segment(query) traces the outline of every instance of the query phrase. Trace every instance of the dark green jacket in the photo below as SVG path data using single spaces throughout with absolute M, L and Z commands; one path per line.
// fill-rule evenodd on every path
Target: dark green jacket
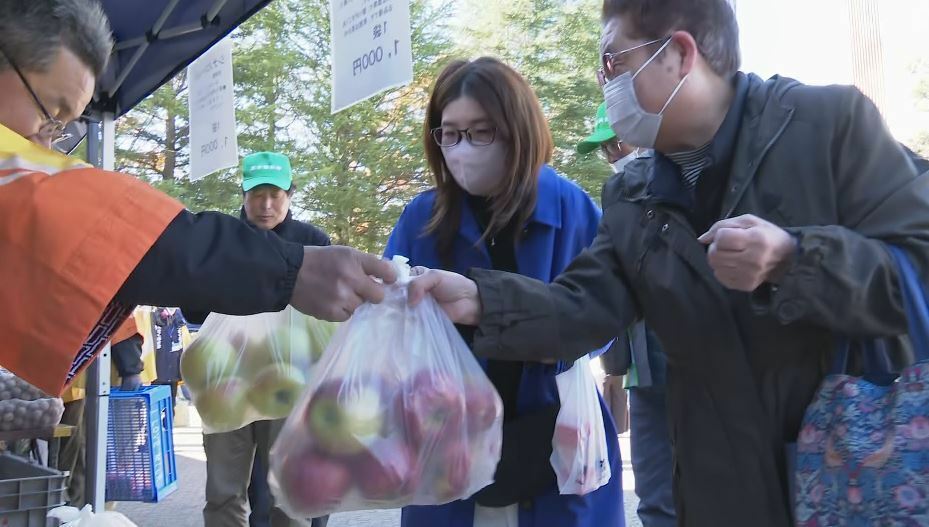
M 791 525 L 783 444 L 794 441 L 806 407 L 823 376 L 836 336 L 892 336 L 906 332 L 895 267 L 885 242 L 905 248 L 923 273 L 929 270 L 929 175 L 919 177 L 915 163 L 890 135 L 874 105 L 856 89 L 842 86 L 814 87 L 777 77 L 764 81 L 752 75 L 720 218 L 752 213 L 795 233 L 800 243 L 794 264 L 777 287 L 765 285 L 752 294 L 729 291 L 715 279 L 697 235 L 680 212 L 651 199 L 647 183 L 652 161 L 631 163 L 623 176 L 606 184 L 602 202 L 604 213 L 596 240 L 551 284 L 491 271 L 474 271 L 483 304 L 483 317 L 473 345 L 481 357 L 534 360 L 545 357 L 571 360 L 608 342 L 641 316 L 657 336 L 668 359 L 667 390 L 675 462 L 674 481 L 679 516 L 683 526 L 743 525 L 780 527 Z

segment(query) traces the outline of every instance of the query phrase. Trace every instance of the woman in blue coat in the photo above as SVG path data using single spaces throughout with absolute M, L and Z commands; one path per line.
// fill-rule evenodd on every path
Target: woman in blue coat
M 424 140 L 427 160 L 435 179 L 435 188 L 416 197 L 405 209 L 389 239 L 386 256 L 401 255 L 409 257 L 411 265 L 445 269 L 464 274 L 473 267 L 512 271 L 550 282 L 593 240 L 601 213 L 585 192 L 547 166 L 553 147 L 550 131 L 534 92 L 518 73 L 496 59 L 482 58 L 470 62 L 460 61 L 449 65 L 438 78 L 428 107 Z M 622 473 L 615 428 L 601 399 L 613 478 L 608 484 L 585 496 L 560 495 L 549 460 L 555 419 L 560 404 L 554 376 L 571 365 L 500 361 L 483 361 L 482 365 L 504 401 L 504 429 L 503 454 L 495 475 L 495 483 L 468 499 L 439 506 L 412 506 L 402 510 L 402 527 L 623 527 Z M 460 328 L 466 340 L 470 339 L 469 328 Z

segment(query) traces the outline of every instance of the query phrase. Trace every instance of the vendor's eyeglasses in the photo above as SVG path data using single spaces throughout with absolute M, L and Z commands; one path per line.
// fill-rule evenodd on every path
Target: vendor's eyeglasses
M 6 52 L 0 49 L 0 53 L 19 77 L 36 104 L 44 119 L 36 135 L 48 139 L 53 144 L 69 138 L 70 134 L 65 135 L 65 124 L 51 116 L 17 65 L 14 63 Z

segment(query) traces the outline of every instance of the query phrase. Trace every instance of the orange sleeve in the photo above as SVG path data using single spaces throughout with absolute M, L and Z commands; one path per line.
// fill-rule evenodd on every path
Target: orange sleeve
M 84 342 L 105 340 L 130 312 L 134 305 L 113 310 L 111 303 L 117 291 L 167 226 L 184 209 L 180 203 L 133 177 L 92 168 L 64 170 L 52 176 L 40 172 L 0 171 L 0 273 L 5 284 L 0 290 L 0 363 L 24 379 L 48 393 L 59 393 L 71 377 L 99 350 L 93 348 L 72 368 L 79 351 L 87 348 Z M 105 314 L 114 319 L 106 324 L 100 323 Z

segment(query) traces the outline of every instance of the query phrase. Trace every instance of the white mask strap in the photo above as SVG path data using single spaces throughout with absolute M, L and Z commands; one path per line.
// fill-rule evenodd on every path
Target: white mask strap
M 671 37 L 668 37 L 665 42 L 645 63 L 632 75 L 633 79 L 647 66 L 671 43 Z M 650 43 L 656 42 L 655 40 Z
M 666 102 L 659 112 L 658 114 L 662 115 L 665 110 L 670 104 L 689 76 L 689 74 L 683 77 L 671 94 Z

